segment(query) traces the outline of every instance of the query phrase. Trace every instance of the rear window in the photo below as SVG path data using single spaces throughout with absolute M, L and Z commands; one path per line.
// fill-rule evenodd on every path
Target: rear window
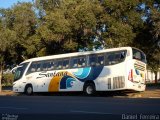
M 133 54 L 133 59 L 135 59 L 146 63 L 146 57 L 144 53 L 138 50 L 133 48 L 132 50 Z

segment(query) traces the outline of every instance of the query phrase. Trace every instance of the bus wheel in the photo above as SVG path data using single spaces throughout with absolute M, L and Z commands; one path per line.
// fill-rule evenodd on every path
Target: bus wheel
M 83 90 L 86 95 L 94 95 L 95 93 L 95 85 L 92 83 L 88 83 L 84 85 L 84 90 Z
M 25 88 L 25 94 L 28 95 L 32 95 L 33 93 L 33 89 L 32 85 L 27 85 Z

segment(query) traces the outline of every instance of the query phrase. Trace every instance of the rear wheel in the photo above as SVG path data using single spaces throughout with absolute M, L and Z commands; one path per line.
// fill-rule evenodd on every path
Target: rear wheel
M 28 95 L 32 95 L 33 93 L 33 89 L 32 85 L 27 85 L 25 89 L 25 94 Z
M 85 90 L 83 90 L 86 95 L 94 95 L 95 93 L 95 85 L 92 83 L 87 83 L 86 85 L 85 83 L 84 89 Z

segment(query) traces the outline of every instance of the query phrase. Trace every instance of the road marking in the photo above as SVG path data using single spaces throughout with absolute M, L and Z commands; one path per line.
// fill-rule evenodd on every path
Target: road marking
M 105 114 L 109 115 L 113 115 L 113 113 L 109 113 L 99 112 L 85 111 L 83 111 L 71 110 L 70 112 L 74 113 L 78 113 L 91 114 L 98 114 L 105 115 L 103 114 L 107 115 Z
M 27 110 L 29 108 L 24 108 L 12 107 L 0 107 L 0 109 L 12 109 L 23 110 Z

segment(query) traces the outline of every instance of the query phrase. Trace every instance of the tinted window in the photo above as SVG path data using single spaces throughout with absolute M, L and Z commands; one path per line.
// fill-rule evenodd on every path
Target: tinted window
M 91 66 L 95 66 L 104 65 L 104 55 L 102 54 L 97 54 L 95 55 L 89 55 L 88 58 L 88 65 Z
M 42 67 L 42 71 L 53 70 L 54 70 L 54 61 L 52 60 L 48 60 L 50 61 L 44 61 Z
M 55 65 L 53 60 L 51 61 L 49 61 L 48 64 L 48 70 L 54 70 L 54 65 Z
M 36 65 L 36 63 L 32 63 L 30 66 L 29 71 L 28 69 L 28 73 L 35 72 L 36 70 L 37 63 Z
M 41 63 L 43 62 L 32 62 L 27 72 L 27 74 L 34 72 L 38 72 L 41 71 Z
M 126 51 L 118 51 L 114 52 L 107 52 L 106 55 L 105 63 L 106 65 L 110 65 L 117 64 L 124 61 L 126 55 Z
M 63 62 L 61 61 L 63 60 L 57 60 L 56 63 L 56 69 L 62 69 Z
M 15 69 L 14 77 L 14 81 L 18 80 L 19 79 L 23 76 L 25 70 L 28 64 L 29 63 L 24 63 L 20 65 Z
M 142 52 L 141 55 L 141 61 L 147 63 L 146 57 Z
M 42 66 L 42 71 L 47 71 L 48 67 L 48 63 L 49 62 L 45 61 Z
M 65 69 L 69 68 L 69 59 L 64 59 L 63 62 L 63 69 Z
M 79 57 L 78 60 L 78 67 L 85 67 L 86 65 L 86 57 Z
M 136 49 L 132 49 L 133 51 L 133 59 L 139 60 L 143 62 L 146 62 L 146 58 L 144 53 Z
M 41 71 L 41 62 L 38 62 L 37 65 L 37 69 L 36 70 L 37 72 Z
M 78 66 L 78 58 L 71 58 L 71 68 L 77 68 Z
M 76 68 L 85 67 L 86 65 L 86 56 L 82 57 L 77 57 L 71 58 L 71 68 Z
M 89 59 L 88 64 L 90 66 L 96 66 L 97 60 L 97 56 L 95 55 L 89 55 Z
M 98 55 L 97 56 L 97 65 L 99 66 L 100 65 L 104 65 L 104 55 L 102 54 Z

